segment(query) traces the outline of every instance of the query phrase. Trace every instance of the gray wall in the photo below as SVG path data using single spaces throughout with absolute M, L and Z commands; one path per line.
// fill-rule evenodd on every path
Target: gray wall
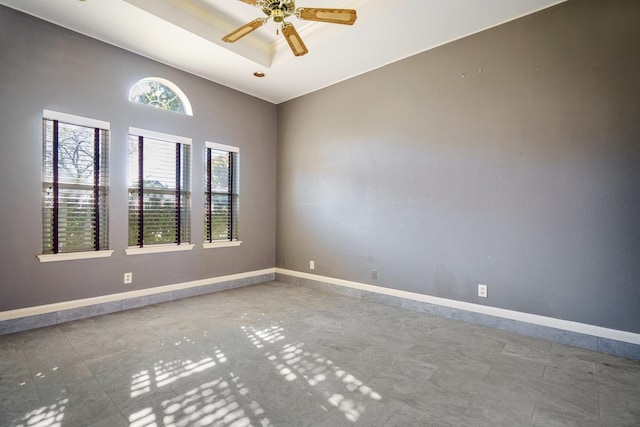
M 278 165 L 277 266 L 309 273 L 309 260 L 315 260 L 315 274 L 640 333 L 640 1 L 572 1 L 410 58 L 278 106 Z M 477 283 L 489 285 L 489 299 L 477 298 Z M 377 281 L 371 278 L 372 269 L 380 272 Z
M 268 103 L 0 6 L 0 311 L 49 303 L 121 292 L 274 267 L 275 262 L 276 106 Z M 41 205 L 42 109 L 49 109 L 111 122 L 110 167 L 110 246 L 115 252 L 111 258 L 41 264 L 36 257 L 41 251 Z M 192 242 L 197 245 L 193 251 L 130 256 L 124 254 L 127 242 L 127 136 L 129 125 L 193 138 L 192 171 Z M 240 181 L 241 201 L 240 221 L 242 246 L 232 248 L 203 250 L 203 147 L 206 140 L 240 147 L 241 163 Z M 137 80 L 150 76 L 166 78 L 178 85 L 191 101 L 195 116 L 189 117 L 127 102 L 129 89 Z M 133 272 L 133 285 L 123 285 L 123 272 Z

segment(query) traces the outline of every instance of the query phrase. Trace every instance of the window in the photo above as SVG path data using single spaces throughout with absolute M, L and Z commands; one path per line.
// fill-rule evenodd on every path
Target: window
M 106 256 L 110 256 L 112 251 L 108 251 L 108 145 L 109 123 L 61 113 L 45 110 L 43 120 L 43 207 L 42 211 L 43 225 L 43 256 L 39 256 L 41 261 Z M 92 255 L 69 257 L 48 257 L 45 255 L 54 255 L 87 252 L 97 252 Z
M 190 103 L 185 94 L 180 90 L 178 86 L 167 80 L 155 77 L 149 77 L 139 81 L 130 89 L 129 100 L 133 102 L 152 106 L 161 109 L 175 112 L 191 116 L 193 115 Z
M 239 245 L 239 226 L 238 222 L 239 214 L 239 184 L 238 180 L 239 174 L 239 148 L 207 142 L 205 146 L 205 243 L 219 243 L 221 247 L 223 242 L 234 242 Z
M 190 139 L 139 129 L 131 128 L 129 138 L 129 246 L 140 248 L 157 245 L 169 245 L 174 247 L 190 243 Z M 180 249 L 190 249 L 193 245 L 187 245 Z M 136 251 L 127 251 L 127 253 L 136 253 Z

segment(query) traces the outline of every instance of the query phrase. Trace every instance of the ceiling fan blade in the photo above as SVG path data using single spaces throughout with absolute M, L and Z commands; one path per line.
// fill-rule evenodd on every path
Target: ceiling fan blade
M 332 9 L 310 8 L 301 8 L 296 9 L 295 13 L 297 17 L 304 20 L 308 20 L 341 24 L 349 25 L 353 25 L 357 18 L 356 10 L 352 9 Z
M 295 56 L 302 56 L 309 52 L 299 35 L 294 26 L 291 23 L 285 22 L 282 25 L 282 32 L 289 45 Z
M 258 0 L 239 0 L 241 1 L 248 4 L 252 5 L 257 6 Z
M 258 18 L 240 27 L 228 34 L 222 38 L 223 41 L 231 43 L 235 42 L 248 34 L 262 26 L 267 20 L 266 18 Z

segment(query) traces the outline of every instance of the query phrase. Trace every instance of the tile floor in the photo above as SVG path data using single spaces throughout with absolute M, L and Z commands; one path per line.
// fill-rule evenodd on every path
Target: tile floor
M 200 426 L 510 426 L 640 426 L 640 363 L 492 329 L 277 282 L 269 283 L 212 294 L 0 337 L 0 426 L 103 426 L 107 427 Z

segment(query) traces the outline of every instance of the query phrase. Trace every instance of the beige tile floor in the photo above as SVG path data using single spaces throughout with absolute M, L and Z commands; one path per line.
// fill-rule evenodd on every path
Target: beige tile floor
M 510 426 L 640 426 L 640 363 L 492 329 L 277 282 L 263 284 L 0 337 L 0 426 L 121 426 L 142 427 L 167 426 Z

